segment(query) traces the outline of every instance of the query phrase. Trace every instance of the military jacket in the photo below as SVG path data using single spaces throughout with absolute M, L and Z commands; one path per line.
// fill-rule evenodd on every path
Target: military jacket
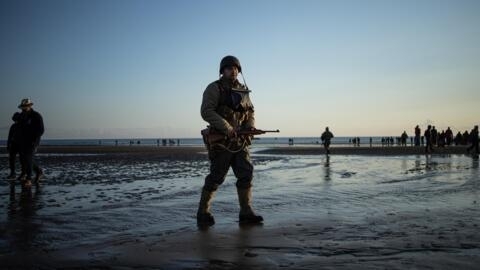
M 208 85 L 203 94 L 201 109 L 201 116 L 211 127 L 224 134 L 227 134 L 233 130 L 248 128 L 254 128 L 255 124 L 254 112 L 254 108 L 249 96 L 250 90 L 249 90 L 237 80 L 233 82 L 223 78 Z

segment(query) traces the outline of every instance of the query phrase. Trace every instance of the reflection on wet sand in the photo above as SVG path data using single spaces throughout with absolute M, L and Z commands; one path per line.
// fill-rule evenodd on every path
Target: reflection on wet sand
M 15 183 L 11 182 L 10 185 L 10 198 L 8 208 L 8 213 L 5 236 L 6 238 L 10 239 L 10 243 L 11 251 L 17 251 L 28 250 L 34 243 L 42 226 L 35 220 L 36 211 L 38 210 L 41 194 L 41 190 L 40 186 L 25 189 L 20 187 L 17 194 Z
M 327 181 L 331 180 L 331 175 L 330 160 L 330 156 L 328 155 L 327 154 L 326 159 L 324 165 L 324 179 Z

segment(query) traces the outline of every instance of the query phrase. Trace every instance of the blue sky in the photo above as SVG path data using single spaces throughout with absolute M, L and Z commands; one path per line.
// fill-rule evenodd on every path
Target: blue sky
M 29 97 L 35 102 L 34 108 L 42 113 L 46 127 L 45 138 L 199 137 L 199 132 L 205 125 L 199 114 L 202 93 L 207 85 L 218 78 L 218 65 L 223 56 L 232 54 L 240 59 L 256 110 L 257 127 L 268 129 L 279 128 L 282 136 L 318 136 L 328 125 L 337 136 L 399 135 L 404 130 L 411 134 L 415 125 L 435 124 L 441 129 L 451 126 L 456 130 L 469 130 L 479 122 L 480 108 L 480 1 L 149 1 L 0 1 L 0 138 L 6 138 L 11 116 L 22 98 Z

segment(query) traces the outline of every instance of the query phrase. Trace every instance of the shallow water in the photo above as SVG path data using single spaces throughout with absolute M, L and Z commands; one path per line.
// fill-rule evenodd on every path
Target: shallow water
M 324 240 L 347 243 L 387 238 L 414 239 L 420 235 L 435 235 L 442 247 L 455 249 L 480 250 L 480 239 L 476 232 L 480 223 L 480 179 L 479 160 L 464 155 L 440 156 L 401 156 L 397 157 L 371 156 L 275 156 L 252 154 L 255 166 L 254 183 L 254 207 L 265 219 L 265 229 L 281 227 L 287 224 L 323 223 L 315 234 L 321 234 Z M 204 176 L 208 173 L 208 160 L 145 160 L 133 161 L 99 156 L 71 156 L 64 160 L 60 157 L 41 157 L 41 163 L 46 169 L 46 176 L 41 185 L 30 192 L 22 192 L 19 185 L 11 186 L 5 180 L 0 183 L 0 254 L 12 254 L 22 251 L 34 250 L 51 251 L 98 244 L 122 245 L 126 242 L 144 241 L 159 236 L 196 231 L 195 215 Z M 217 193 L 212 208 L 219 229 L 231 227 L 237 223 L 238 208 L 234 178 L 231 171 Z M 323 255 L 345 251 L 325 248 Z M 1 167 L 0 174 L 7 175 L 7 167 Z M 441 241 L 442 237 L 459 239 Z M 1 158 L 3 165 L 7 159 Z

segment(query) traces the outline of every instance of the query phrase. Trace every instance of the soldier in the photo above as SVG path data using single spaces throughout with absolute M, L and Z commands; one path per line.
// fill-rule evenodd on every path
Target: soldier
M 43 175 L 43 171 L 34 163 L 33 159 L 40 142 L 40 139 L 44 132 L 44 128 L 42 116 L 32 108 L 33 102 L 29 99 L 23 99 L 18 107 L 22 110 L 20 117 L 20 158 L 22 165 L 22 174 L 25 173 L 25 179 L 21 179 L 23 188 L 27 188 L 31 187 L 32 175 L 32 169 L 36 171 L 36 176 L 35 180 L 38 184 L 39 178 Z
M 16 176 L 15 163 L 17 154 L 19 154 L 20 150 L 20 139 L 19 134 L 20 136 L 19 127 L 20 114 L 19 112 L 15 112 L 11 119 L 15 122 L 11 126 L 9 130 L 9 132 L 7 144 L 7 150 L 9 154 L 9 160 L 10 174 L 8 177 L 9 180 L 14 180 Z
M 323 144 L 327 155 L 330 154 L 330 153 L 329 147 L 331 143 L 331 139 L 335 136 L 329 131 L 329 127 L 326 127 L 324 132 L 322 133 L 321 138 Z
M 252 194 L 253 165 L 250 159 L 248 147 L 251 142 L 251 137 L 245 136 L 237 136 L 236 130 L 255 129 L 254 114 L 254 108 L 249 96 L 250 91 L 246 86 L 241 84 L 237 79 L 238 74 L 242 72 L 242 68 L 238 59 L 233 56 L 225 56 L 220 63 L 220 79 L 208 85 L 203 94 L 201 109 L 201 116 L 209 125 L 210 130 L 224 135 L 220 141 L 216 141 L 215 144 L 207 144 L 208 154 L 210 161 L 210 172 L 207 176 L 202 190 L 197 216 L 197 224 L 203 226 L 210 226 L 215 223 L 214 218 L 210 211 L 210 204 L 217 189 L 224 181 L 231 166 L 237 179 L 236 184 L 240 207 L 239 222 L 257 224 L 263 222 L 263 217 L 255 214 L 251 206 Z

